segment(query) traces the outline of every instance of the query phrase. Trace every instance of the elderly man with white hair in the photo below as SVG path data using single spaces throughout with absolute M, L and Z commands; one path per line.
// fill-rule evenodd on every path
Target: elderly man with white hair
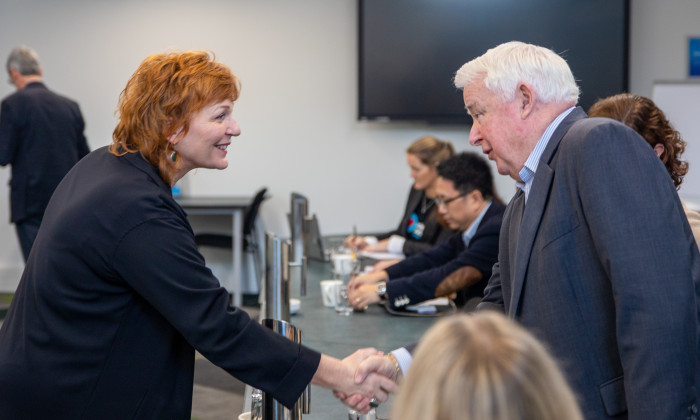
M 638 134 L 623 124 L 606 118 L 589 118 L 577 104 L 579 90 L 567 62 L 549 49 L 520 42 L 510 42 L 498 46 L 462 66 L 455 75 L 455 85 L 462 90 L 466 109 L 473 119 L 469 141 L 496 162 L 499 173 L 512 177 L 519 187 L 504 214 L 499 243 L 499 258 L 478 309 L 495 309 L 520 322 L 545 343 L 559 361 L 580 402 L 585 419 L 695 419 L 697 411 L 698 345 L 698 302 L 700 279 L 700 254 L 676 191 L 661 162 Z M 356 380 L 361 380 L 366 371 L 379 370 L 395 377 L 394 359 L 377 355 L 360 367 Z

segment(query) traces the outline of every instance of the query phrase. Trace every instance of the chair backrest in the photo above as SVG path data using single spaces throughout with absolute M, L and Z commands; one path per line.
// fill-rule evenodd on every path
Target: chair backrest
M 259 208 L 262 202 L 266 197 L 267 188 L 263 186 L 256 194 L 251 202 L 245 210 L 244 214 L 243 227 L 243 232 L 245 238 L 250 235 L 253 229 Z

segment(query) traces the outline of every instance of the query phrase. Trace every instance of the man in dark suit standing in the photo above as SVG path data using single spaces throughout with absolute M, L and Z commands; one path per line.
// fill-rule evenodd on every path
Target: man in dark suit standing
M 494 48 L 462 66 L 455 76 L 455 86 L 463 90 L 464 105 L 473 119 L 469 141 L 496 162 L 499 173 L 515 179 L 519 189 L 505 211 L 499 242 L 499 257 L 478 309 L 496 309 L 519 321 L 545 342 L 559 361 L 579 400 L 585 419 L 629 419 L 642 420 L 697 419 L 698 337 L 698 311 L 700 279 L 700 255 L 674 186 L 662 163 L 640 135 L 619 122 L 602 118 L 589 118 L 577 105 L 579 89 L 566 62 L 549 49 L 513 41 Z M 391 359 L 368 360 L 355 380 L 361 380 L 364 372 L 378 369 L 394 377 L 399 370 Z
M 84 121 L 77 103 L 69 99 L 49 91 L 42 82 L 42 72 L 36 51 L 23 46 L 14 49 L 9 55 L 6 67 L 11 81 L 18 91 L 3 100 L 0 109 L 0 165 L 12 164 L 12 177 L 10 183 L 11 220 L 15 225 L 23 256 L 26 261 L 39 228 L 45 209 L 54 190 L 64 176 L 89 150 L 84 133 Z

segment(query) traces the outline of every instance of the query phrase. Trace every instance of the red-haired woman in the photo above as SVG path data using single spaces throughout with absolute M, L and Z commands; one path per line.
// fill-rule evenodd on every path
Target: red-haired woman
M 266 329 L 241 310 L 230 306 L 228 294 L 208 269 L 195 244 L 193 233 L 182 208 L 173 199 L 170 187 L 193 168 L 227 168 L 227 146 L 241 131 L 231 112 L 239 93 L 239 81 L 226 66 L 217 62 L 206 51 L 153 55 L 143 61 L 120 96 L 119 117 L 112 144 L 87 155 L 68 173 L 54 193 L 0 335 L 0 408 L 3 418 L 71 418 L 190 419 L 195 349 L 237 378 L 270 393 L 281 403 L 291 407 L 309 382 L 350 393 L 360 393 L 366 397 L 354 407 L 366 411 L 371 396 L 383 402 L 394 383 L 381 376 L 361 385 L 353 384 L 354 364 L 370 350 L 361 351 L 343 361 L 317 353 Z

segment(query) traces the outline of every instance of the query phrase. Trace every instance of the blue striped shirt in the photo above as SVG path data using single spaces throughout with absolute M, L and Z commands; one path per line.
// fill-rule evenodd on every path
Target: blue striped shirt
M 521 189 L 522 189 L 525 195 L 525 203 L 527 201 L 529 194 L 540 159 L 553 133 L 561 122 L 575 107 L 571 107 L 563 112 L 550 123 L 526 161 L 523 168 L 518 172 L 522 182 L 516 181 L 516 186 Z
M 490 200 L 482 211 L 472 223 L 467 230 L 463 231 L 462 238 L 465 246 L 468 246 L 470 241 L 474 236 L 479 226 L 479 225 L 485 214 L 490 207 L 492 202 Z

